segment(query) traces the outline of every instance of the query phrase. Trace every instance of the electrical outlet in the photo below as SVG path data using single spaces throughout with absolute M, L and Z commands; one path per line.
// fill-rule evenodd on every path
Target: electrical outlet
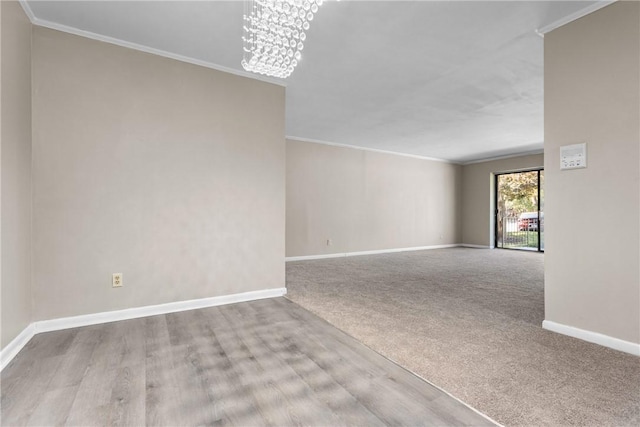
M 122 273 L 114 273 L 112 276 L 112 287 L 122 287 L 123 285 L 123 277 Z
M 326 241 L 326 245 L 329 246 L 333 245 L 332 244 L 332 239 L 327 239 Z

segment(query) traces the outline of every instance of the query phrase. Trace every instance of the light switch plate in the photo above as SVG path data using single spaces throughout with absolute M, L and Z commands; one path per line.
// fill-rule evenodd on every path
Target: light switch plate
M 586 143 L 577 144 L 562 146 L 560 148 L 560 169 L 562 170 L 583 168 L 587 168 L 587 158 Z

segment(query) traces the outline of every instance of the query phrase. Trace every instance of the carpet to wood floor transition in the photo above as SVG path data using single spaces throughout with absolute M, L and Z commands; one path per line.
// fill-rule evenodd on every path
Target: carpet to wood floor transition
M 315 313 L 385 356 L 416 373 L 501 423 L 510 426 L 573 425 L 592 426 L 640 426 L 640 358 L 541 329 L 544 318 L 543 254 L 517 251 L 456 248 L 448 249 L 294 262 L 287 263 L 288 298 Z

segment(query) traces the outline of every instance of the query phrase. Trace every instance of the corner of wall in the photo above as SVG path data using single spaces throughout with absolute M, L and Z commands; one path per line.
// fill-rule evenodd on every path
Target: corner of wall
M 0 108 L 2 161 L 0 184 L 2 186 L 0 206 L 1 212 L 1 249 L 0 253 L 1 289 L 2 299 L 0 300 L 1 340 L 0 347 L 4 348 L 17 337 L 21 335 L 31 322 L 32 314 L 31 288 L 32 266 L 32 235 L 31 231 L 32 205 L 31 159 L 32 149 L 31 66 L 31 35 L 32 25 L 18 2 L 12 1 L 0 1 L 1 37 L 2 41 L 0 51 L 2 68 L 0 75 L 1 110 Z
M 640 3 L 632 1 L 618 1 L 548 33 L 544 37 L 545 101 L 545 181 L 546 189 L 545 324 L 558 326 L 557 331 L 565 334 L 578 333 L 582 339 L 607 336 L 606 342 L 640 343 L 640 184 L 640 46 Z M 560 147 L 580 142 L 587 143 L 587 168 L 560 170 Z

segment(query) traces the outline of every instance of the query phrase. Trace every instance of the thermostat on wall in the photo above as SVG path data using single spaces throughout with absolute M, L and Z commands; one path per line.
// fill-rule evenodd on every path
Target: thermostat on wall
M 580 143 L 582 144 L 577 144 L 562 146 L 560 148 L 560 170 L 583 168 L 587 167 L 586 147 L 586 143 Z

